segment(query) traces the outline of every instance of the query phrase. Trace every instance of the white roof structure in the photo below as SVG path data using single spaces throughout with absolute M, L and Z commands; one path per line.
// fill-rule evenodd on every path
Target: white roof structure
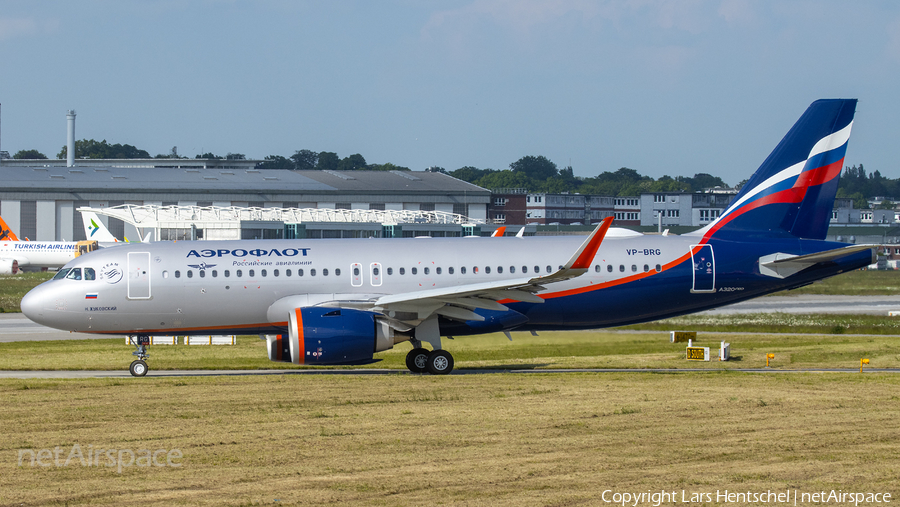
M 379 223 L 385 225 L 394 225 L 407 223 L 424 224 L 460 225 L 467 224 L 484 224 L 485 220 L 474 220 L 462 215 L 438 211 L 337 209 L 302 208 L 236 207 L 169 205 L 140 205 L 127 204 L 118 206 L 102 208 L 80 207 L 77 211 L 89 211 L 119 219 L 138 228 L 188 228 L 192 225 L 215 228 L 247 221 L 268 221 L 290 223 L 328 222 L 335 223 Z

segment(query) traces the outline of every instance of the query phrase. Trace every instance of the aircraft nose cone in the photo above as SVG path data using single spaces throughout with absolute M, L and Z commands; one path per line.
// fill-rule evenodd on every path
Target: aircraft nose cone
M 44 316 L 45 308 L 45 303 L 47 291 L 40 287 L 36 287 L 28 292 L 22 299 L 20 303 L 20 307 L 23 314 L 31 320 L 37 323 L 46 325 Z

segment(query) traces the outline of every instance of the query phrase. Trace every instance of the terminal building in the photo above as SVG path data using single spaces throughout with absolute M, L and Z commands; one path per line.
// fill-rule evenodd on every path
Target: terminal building
M 199 211 L 225 208 L 358 210 L 424 212 L 399 223 L 394 213 L 387 224 L 370 224 L 357 227 L 351 224 L 306 223 L 299 228 L 296 213 L 275 225 L 248 218 L 241 224 L 250 232 L 240 233 L 240 237 L 284 237 L 286 228 L 291 225 L 295 237 L 339 237 L 382 236 L 385 232 L 383 225 L 393 226 L 386 230 L 390 236 L 452 236 L 489 233 L 494 229 L 487 217 L 492 192 L 442 173 L 410 171 L 299 171 L 253 168 L 260 161 L 176 159 L 130 159 L 126 160 L 77 160 L 69 167 L 65 161 L 43 160 L 3 160 L 0 164 L 0 214 L 18 236 L 36 240 L 80 240 L 86 237 L 78 208 L 117 208 L 191 209 L 199 210 L 172 227 L 160 227 L 160 239 L 179 239 L 189 235 L 184 226 Z M 134 238 L 143 236 L 129 221 L 109 218 L 107 226 L 115 236 Z M 206 237 L 213 240 L 218 233 L 234 236 L 234 232 L 208 231 Z M 466 219 L 446 219 L 451 213 Z

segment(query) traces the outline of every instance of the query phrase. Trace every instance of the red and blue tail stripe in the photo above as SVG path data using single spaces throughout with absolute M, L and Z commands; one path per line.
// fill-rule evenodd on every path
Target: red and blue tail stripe
M 714 222 L 699 231 L 705 242 L 714 236 L 719 237 L 734 233 L 744 235 L 759 233 L 814 239 L 825 239 L 849 138 L 856 104 L 856 99 L 817 100 L 806 111 L 739 193 L 730 207 Z

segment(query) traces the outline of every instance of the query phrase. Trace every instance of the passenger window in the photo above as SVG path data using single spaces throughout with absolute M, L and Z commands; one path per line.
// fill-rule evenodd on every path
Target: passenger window
M 175 273 L 175 278 L 180 278 L 181 276 L 181 274 L 179 270 L 177 270 L 173 273 Z
M 399 267 L 399 274 L 401 275 L 405 275 L 405 268 L 401 267 L 400 269 Z
M 322 276 L 328 276 L 328 269 L 326 268 L 322 270 Z
M 624 265 L 620 265 L 619 267 L 619 271 L 621 272 L 625 272 L 625 267 Z
M 279 275 L 279 271 L 280 270 L 276 269 L 274 270 L 273 271 L 273 276 L 278 277 Z
M 607 267 L 607 271 L 611 273 L 612 273 L 614 268 L 613 267 L 612 265 L 608 265 Z
M 250 269 L 249 271 L 248 269 L 248 276 L 252 278 L 255 277 L 255 271 L 254 269 Z
M 540 273 L 540 269 L 539 266 L 534 266 L 534 272 L 535 274 L 539 274 Z
M 547 274 L 552 273 L 552 268 L 549 264 L 547 267 L 546 265 L 546 272 L 549 273 Z
M 340 276 L 341 274 L 341 270 L 338 268 L 336 268 L 334 272 L 335 276 Z
M 304 270 L 302 269 L 298 269 L 297 272 L 297 276 L 301 277 L 304 276 Z
M 212 277 L 217 277 L 217 270 L 212 270 Z
M 513 274 L 517 271 L 516 270 L 515 266 L 510 266 L 509 271 L 512 275 Z
M 474 268 L 473 266 L 473 274 L 477 274 L 479 273 L 479 269 L 476 265 Z
M 661 272 L 661 265 L 657 264 L 655 267 L 656 272 Z
M 167 279 L 169 275 L 168 271 L 164 270 L 162 273 L 162 277 L 165 279 Z
M 601 269 L 600 265 L 595 265 L 595 272 L 599 273 L 600 271 L 601 273 Z
M 417 269 L 418 268 L 415 267 L 411 268 L 411 273 L 412 275 L 416 275 L 417 273 Z
M 285 272 L 286 277 L 290 277 L 292 274 L 292 273 L 291 269 L 286 269 Z
M 460 269 L 461 274 L 466 274 L 466 270 L 467 271 L 465 266 L 462 266 Z
M 497 272 L 498 274 L 502 274 L 503 272 L 503 268 L 502 266 L 498 266 L 497 268 Z
M 387 273 L 388 275 L 392 275 L 393 273 L 393 269 L 392 267 L 388 267 L 387 269 Z
M 437 275 L 441 275 L 442 273 L 442 269 L 441 267 L 437 267 L 436 269 L 436 273 Z
M 84 268 L 84 279 L 87 280 L 94 280 L 96 279 L 95 274 L 95 270 L 92 268 Z
M 310 269 L 310 276 L 316 276 L 316 270 L 314 269 Z
M 649 272 L 649 265 L 646 265 L 646 263 L 643 267 L 643 271 L 645 272 Z
M 638 270 L 637 265 L 632 265 L 631 268 L 632 272 L 637 272 Z
M 205 270 L 200 270 L 199 272 L 199 276 L 202 278 L 204 278 L 206 273 Z
M 491 273 L 491 269 L 490 266 L 486 266 L 485 269 L 485 274 L 489 274 Z
M 360 270 L 358 267 L 354 267 L 353 270 L 353 276 L 356 277 L 360 276 Z
M 527 274 L 528 272 L 527 266 L 522 265 L 522 272 L 523 274 Z
M 192 278 L 193 276 L 193 271 L 191 270 L 189 270 L 186 272 L 187 278 Z
M 379 268 L 377 266 L 372 268 L 372 273 L 374 276 L 379 276 L 380 272 Z
M 430 273 L 430 269 L 429 267 L 425 267 L 423 271 L 424 275 L 429 275 Z
M 224 270 L 224 277 L 230 277 L 230 270 Z
M 242 270 L 238 269 L 237 271 L 236 269 L 236 277 L 242 277 Z
M 448 268 L 448 274 L 453 275 L 454 273 L 454 266 L 453 268 L 452 266 Z
M 82 279 L 81 268 L 72 268 L 71 270 L 66 277 L 67 279 L 74 280 L 80 280 Z
M 261 275 L 262 277 L 266 277 L 267 275 L 267 270 L 263 269 L 261 271 Z

